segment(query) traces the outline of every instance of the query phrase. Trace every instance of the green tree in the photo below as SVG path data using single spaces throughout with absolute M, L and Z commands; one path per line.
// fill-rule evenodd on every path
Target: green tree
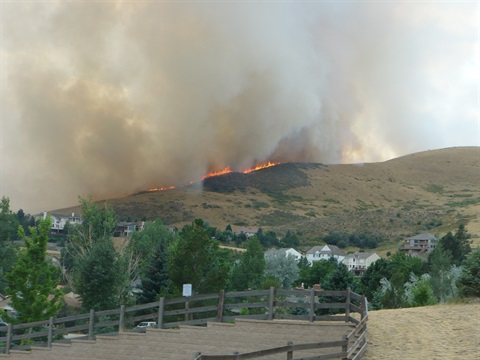
M 220 254 L 218 241 L 211 238 L 211 233 L 207 224 L 201 219 L 195 219 L 192 224 L 184 227 L 180 237 L 172 243 L 170 247 L 168 264 L 170 277 L 173 286 L 178 294 L 183 284 L 190 283 L 194 292 L 199 293 L 207 293 L 219 291 L 225 287 L 228 276 L 228 266 L 222 259 Z
M 476 248 L 475 250 L 468 255 L 463 263 L 462 267 L 462 271 L 460 276 L 459 283 L 462 287 L 462 291 L 463 295 L 468 296 L 480 296 L 480 248 Z
M 429 274 L 424 274 L 418 278 L 416 275 L 412 274 L 409 282 L 405 283 L 405 297 L 408 305 L 414 307 L 432 305 L 437 303 L 437 301 L 432 288 L 430 280 L 431 278 Z
M 83 307 L 87 310 L 93 309 L 98 310 L 114 309 L 123 303 L 127 302 L 128 295 L 127 291 L 129 283 L 128 275 L 125 270 L 126 267 L 124 259 L 116 252 L 111 241 L 107 239 L 95 242 L 89 250 L 82 258 L 75 262 L 73 277 L 73 287 L 80 297 Z
M 67 249 L 70 256 L 82 258 L 87 255 L 90 249 L 92 249 L 95 243 L 104 239 L 109 239 L 110 241 L 116 226 L 116 216 L 114 211 L 105 203 L 104 207 L 101 210 L 96 204 L 92 202 L 91 198 L 86 199 L 79 197 L 81 207 L 82 219 L 82 224 L 69 225 L 69 232 L 67 238 Z
M 242 291 L 248 289 L 256 289 L 260 288 L 263 281 L 265 266 L 265 259 L 262 246 L 257 236 L 252 236 L 247 240 L 246 249 L 237 264 L 233 266 L 230 277 L 230 288 L 233 290 Z
M 323 290 L 335 290 L 342 291 L 348 289 L 346 288 L 351 288 L 352 290 L 356 290 L 356 284 L 354 276 L 348 269 L 348 267 L 342 263 L 338 263 L 335 269 L 327 275 L 321 285 Z
M 453 264 L 457 266 L 461 265 L 467 254 L 471 252 L 470 241 L 471 236 L 467 231 L 464 225 L 460 224 L 454 236 L 450 231 L 440 239 L 439 244 L 445 251 L 449 251 L 451 253 L 452 259 Z
M 17 231 L 19 223 L 16 215 L 10 209 L 10 198 L 3 196 L 0 201 L 0 243 L 5 243 L 9 241 L 15 240 L 17 237 Z
M 106 203 L 102 209 L 89 199 L 80 198 L 82 223 L 69 226 L 66 250 L 63 254 L 62 261 L 71 276 L 73 289 L 79 294 L 83 307 L 89 309 L 102 310 L 112 308 L 129 301 L 128 296 L 130 281 L 136 272 L 136 263 L 124 247 L 118 253 L 113 246 L 112 236 L 116 226 L 116 214 Z
M 438 246 L 429 257 L 431 282 L 433 292 L 442 304 L 449 298 L 455 297 L 457 292 L 456 283 L 457 278 L 455 275 L 456 271 L 452 271 L 455 266 L 452 266 L 452 257 L 450 251 L 445 251 L 442 246 Z
M 311 287 L 315 284 L 323 284 L 327 276 L 336 269 L 337 262 L 333 257 L 328 260 L 324 260 L 314 261 L 307 271 L 305 271 L 300 274 L 299 281 L 304 283 L 304 287 Z
M 296 260 L 293 255 L 282 252 L 277 252 L 269 254 L 265 257 L 265 269 L 264 274 L 266 278 L 270 277 L 278 280 L 282 287 L 286 289 L 290 289 L 293 284 L 298 278 L 298 268 Z
M 161 295 L 166 295 L 169 289 L 170 285 L 168 270 L 168 244 L 165 242 L 159 242 L 152 252 L 152 256 L 149 256 L 149 260 L 144 266 L 140 276 L 141 281 L 141 285 L 140 287 L 142 291 L 139 297 L 139 303 L 147 303 L 157 301 Z
M 61 272 L 59 268 L 51 264 L 46 258 L 48 236 L 51 226 L 51 220 L 49 216 L 45 219 L 39 219 L 37 228 L 31 227 L 30 232 L 31 234 L 29 238 L 26 237 L 22 227 L 19 227 L 19 237 L 24 238 L 25 248 L 21 250 L 18 259 L 13 268 L 5 277 L 8 283 L 6 291 L 10 297 L 12 306 L 18 312 L 15 321 L 22 323 L 44 320 L 55 315 L 62 305 L 61 299 L 62 293 L 57 287 L 61 278 Z
M 384 278 L 389 279 L 391 278 L 395 270 L 390 260 L 384 259 L 381 258 L 369 266 L 360 280 L 360 291 L 366 296 L 369 301 L 373 301 L 374 294 L 381 286 L 380 280 Z
M 138 232 L 134 232 L 128 244 L 126 253 L 135 265 L 136 271 L 133 275 L 134 278 L 144 273 L 147 267 L 151 266 L 152 257 L 158 255 L 158 251 L 162 249 L 166 252 L 169 244 L 178 236 L 168 229 L 161 220 L 158 219 L 154 221 L 147 221 L 144 225 L 143 230 Z

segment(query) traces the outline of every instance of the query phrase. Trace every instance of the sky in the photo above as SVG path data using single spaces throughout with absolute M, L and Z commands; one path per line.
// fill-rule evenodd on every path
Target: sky
M 382 161 L 414 152 L 457 146 L 480 146 L 480 1 L 70 1 L 0 1 L 0 195 L 10 197 L 11 207 L 32 213 L 76 205 L 78 196 L 104 199 L 125 196 L 139 191 L 162 186 L 181 185 L 228 166 L 237 172 L 266 161 L 285 162 L 357 163 Z

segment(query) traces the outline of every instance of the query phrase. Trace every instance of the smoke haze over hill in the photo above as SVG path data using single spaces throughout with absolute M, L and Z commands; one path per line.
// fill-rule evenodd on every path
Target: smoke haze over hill
M 478 145 L 479 5 L 474 3 L 396 3 L 193 2 L 6 2 L 1 4 L 1 65 L 2 81 L 0 194 L 11 197 L 13 206 L 32 211 L 73 205 L 78 195 L 106 198 L 164 185 L 181 184 L 200 178 L 206 172 L 227 167 L 240 171 L 262 161 L 308 161 L 329 163 L 383 160 L 415 151 L 458 145 Z

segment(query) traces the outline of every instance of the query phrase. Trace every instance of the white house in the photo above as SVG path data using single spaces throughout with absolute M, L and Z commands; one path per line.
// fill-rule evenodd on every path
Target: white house
M 63 232 L 66 224 L 67 224 L 67 222 L 71 224 L 81 224 L 82 222 L 81 217 L 75 215 L 75 213 L 72 213 L 71 216 L 68 216 L 60 214 L 55 214 L 51 213 L 50 215 L 52 223 L 51 227 L 51 231 L 54 232 Z M 47 211 L 42 214 L 35 217 L 36 222 L 37 221 L 42 218 L 46 219 L 47 215 Z
M 284 253 L 286 257 L 290 255 L 294 257 L 296 261 L 298 261 L 303 257 L 301 253 L 296 250 L 292 248 L 283 248 L 277 249 L 274 248 L 267 250 L 265 253 L 266 256 L 270 254 L 283 253 Z
M 376 253 L 357 252 L 353 254 L 346 255 L 342 262 L 348 267 L 348 269 L 356 275 L 363 275 L 363 274 L 369 266 L 380 258 Z
M 343 261 L 346 255 L 344 251 L 334 245 L 326 245 L 322 246 L 315 246 L 306 252 L 306 257 L 310 264 L 316 261 L 323 260 L 327 260 L 333 257 L 339 262 Z

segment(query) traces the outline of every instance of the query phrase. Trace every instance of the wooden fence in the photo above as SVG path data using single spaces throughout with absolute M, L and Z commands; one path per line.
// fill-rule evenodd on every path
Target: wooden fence
M 359 359 L 366 348 L 367 298 L 348 290 L 342 291 L 288 290 L 271 288 L 267 290 L 232 292 L 223 292 L 172 299 L 162 298 L 156 302 L 127 307 L 123 305 L 117 309 L 101 311 L 92 310 L 88 313 L 24 324 L 9 324 L 0 328 L 0 352 L 9 353 L 10 349 L 28 349 L 31 345 L 51 347 L 53 340 L 60 341 L 65 335 L 75 333 L 87 339 L 94 339 L 97 333 L 119 333 L 129 330 L 135 330 L 134 325 L 142 321 L 156 321 L 158 328 L 170 328 L 182 325 L 204 325 L 210 322 L 219 322 L 232 321 L 238 318 L 246 318 L 266 320 L 281 319 L 293 319 L 311 321 L 341 321 L 353 323 L 357 326 L 350 334 L 339 340 L 312 344 L 290 344 L 286 346 L 254 353 L 219 356 L 207 355 L 198 355 L 198 360 L 247 359 L 283 352 L 287 353 L 287 359 L 292 359 L 291 355 L 295 351 L 315 348 L 342 347 L 342 351 L 317 359 L 336 358 L 332 355 L 338 355 L 337 358 Z M 360 314 L 358 319 L 352 316 L 352 312 Z M 354 344 L 349 348 L 347 343 L 352 343 L 355 338 Z

